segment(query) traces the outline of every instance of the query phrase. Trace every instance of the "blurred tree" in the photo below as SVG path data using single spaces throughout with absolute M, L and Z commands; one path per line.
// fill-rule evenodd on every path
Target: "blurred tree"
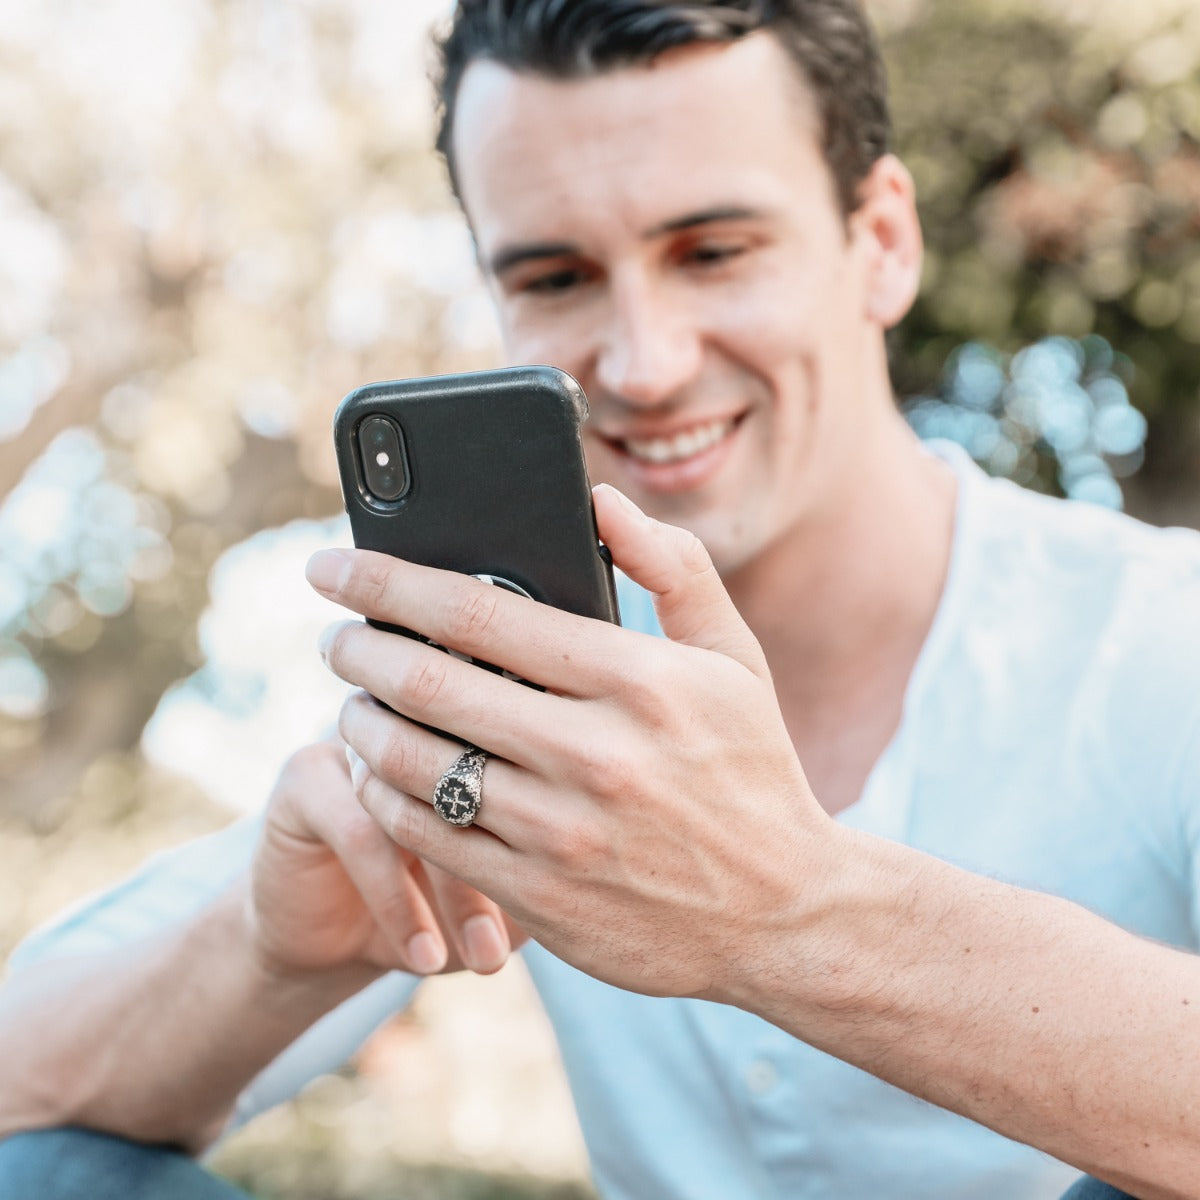
M 185 3 L 148 19 L 139 5 L 49 5 L 20 12 L 0 29 L 0 215 L 0 306 L 0 783 L 6 807 L 53 824 L 88 765 L 107 750 L 132 750 L 167 685 L 197 667 L 196 622 L 207 601 L 207 573 L 220 552 L 258 529 L 340 508 L 329 447 L 330 413 L 340 395 L 366 379 L 481 365 L 493 356 L 490 328 L 472 306 L 470 245 L 448 206 L 439 168 L 431 155 L 427 93 L 412 52 L 435 5 L 419 5 L 390 19 L 356 4 L 329 2 L 300 7 L 262 1 L 243 5 Z
M 1140 25 L 1098 21 L 1088 5 L 1084 23 L 1065 20 L 1050 5 L 930 3 L 901 14 L 881 3 L 889 24 L 885 45 L 890 67 L 899 152 L 914 172 L 927 243 L 926 269 L 920 299 L 892 342 L 899 393 L 929 392 L 958 344 L 976 340 L 1008 353 L 1050 334 L 1079 340 L 1097 334 L 1123 355 L 1133 401 L 1150 420 L 1144 468 L 1125 485 L 1133 508 L 1150 519 L 1200 524 L 1200 11 L 1194 4 L 1148 4 Z M 1046 469 L 1033 482 L 1055 487 Z

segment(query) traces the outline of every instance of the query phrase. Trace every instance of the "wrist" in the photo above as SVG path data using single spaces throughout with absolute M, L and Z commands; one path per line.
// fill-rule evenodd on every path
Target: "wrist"
M 911 850 L 843 826 L 831 819 L 805 835 L 806 843 L 791 858 L 796 865 L 786 900 L 760 916 L 747 960 L 743 959 L 720 999 L 787 1027 L 803 1026 L 805 1038 L 828 1025 L 869 1018 L 874 1005 L 888 1003 L 879 986 L 882 973 L 896 969 L 897 931 L 913 919 L 914 905 L 921 892 L 921 874 L 926 858 Z
M 269 1009 L 296 1009 L 299 1015 L 312 1010 L 315 1019 L 386 973 L 384 969 L 359 960 L 349 960 L 343 963 L 304 964 L 279 953 L 271 939 L 266 937 L 253 901 L 251 880 L 243 875 L 214 906 L 211 915 L 214 932 L 240 965 L 246 990 Z

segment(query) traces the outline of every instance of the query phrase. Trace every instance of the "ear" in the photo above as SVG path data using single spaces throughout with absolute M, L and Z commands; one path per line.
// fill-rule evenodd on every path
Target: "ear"
M 920 282 L 923 251 L 923 241 L 915 205 L 915 189 L 911 175 L 898 158 L 890 154 L 878 159 L 859 187 L 860 206 L 849 216 L 850 235 L 865 256 L 864 294 L 865 315 L 885 329 L 896 325 L 908 311 L 916 297 Z

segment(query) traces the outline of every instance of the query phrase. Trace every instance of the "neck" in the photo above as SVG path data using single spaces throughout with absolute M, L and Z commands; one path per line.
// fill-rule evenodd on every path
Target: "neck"
M 843 717 L 872 702 L 898 708 L 906 682 L 937 610 L 947 574 L 953 531 L 956 486 L 949 468 L 922 450 L 898 413 L 894 419 L 879 423 L 873 445 L 858 448 L 854 475 L 838 481 L 836 502 L 808 519 L 724 581 L 735 602 L 762 645 L 772 669 L 786 718 L 795 735 L 823 712 Z

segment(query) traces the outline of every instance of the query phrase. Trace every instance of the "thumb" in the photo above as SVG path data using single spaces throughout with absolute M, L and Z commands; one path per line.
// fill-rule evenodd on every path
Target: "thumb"
M 732 602 L 703 544 L 692 532 L 648 518 L 632 501 L 608 484 L 600 484 L 592 491 L 600 536 L 611 552 L 615 564 L 637 584 L 651 592 L 662 629 L 671 640 L 728 655 L 765 679 L 769 674 L 759 645 Z

